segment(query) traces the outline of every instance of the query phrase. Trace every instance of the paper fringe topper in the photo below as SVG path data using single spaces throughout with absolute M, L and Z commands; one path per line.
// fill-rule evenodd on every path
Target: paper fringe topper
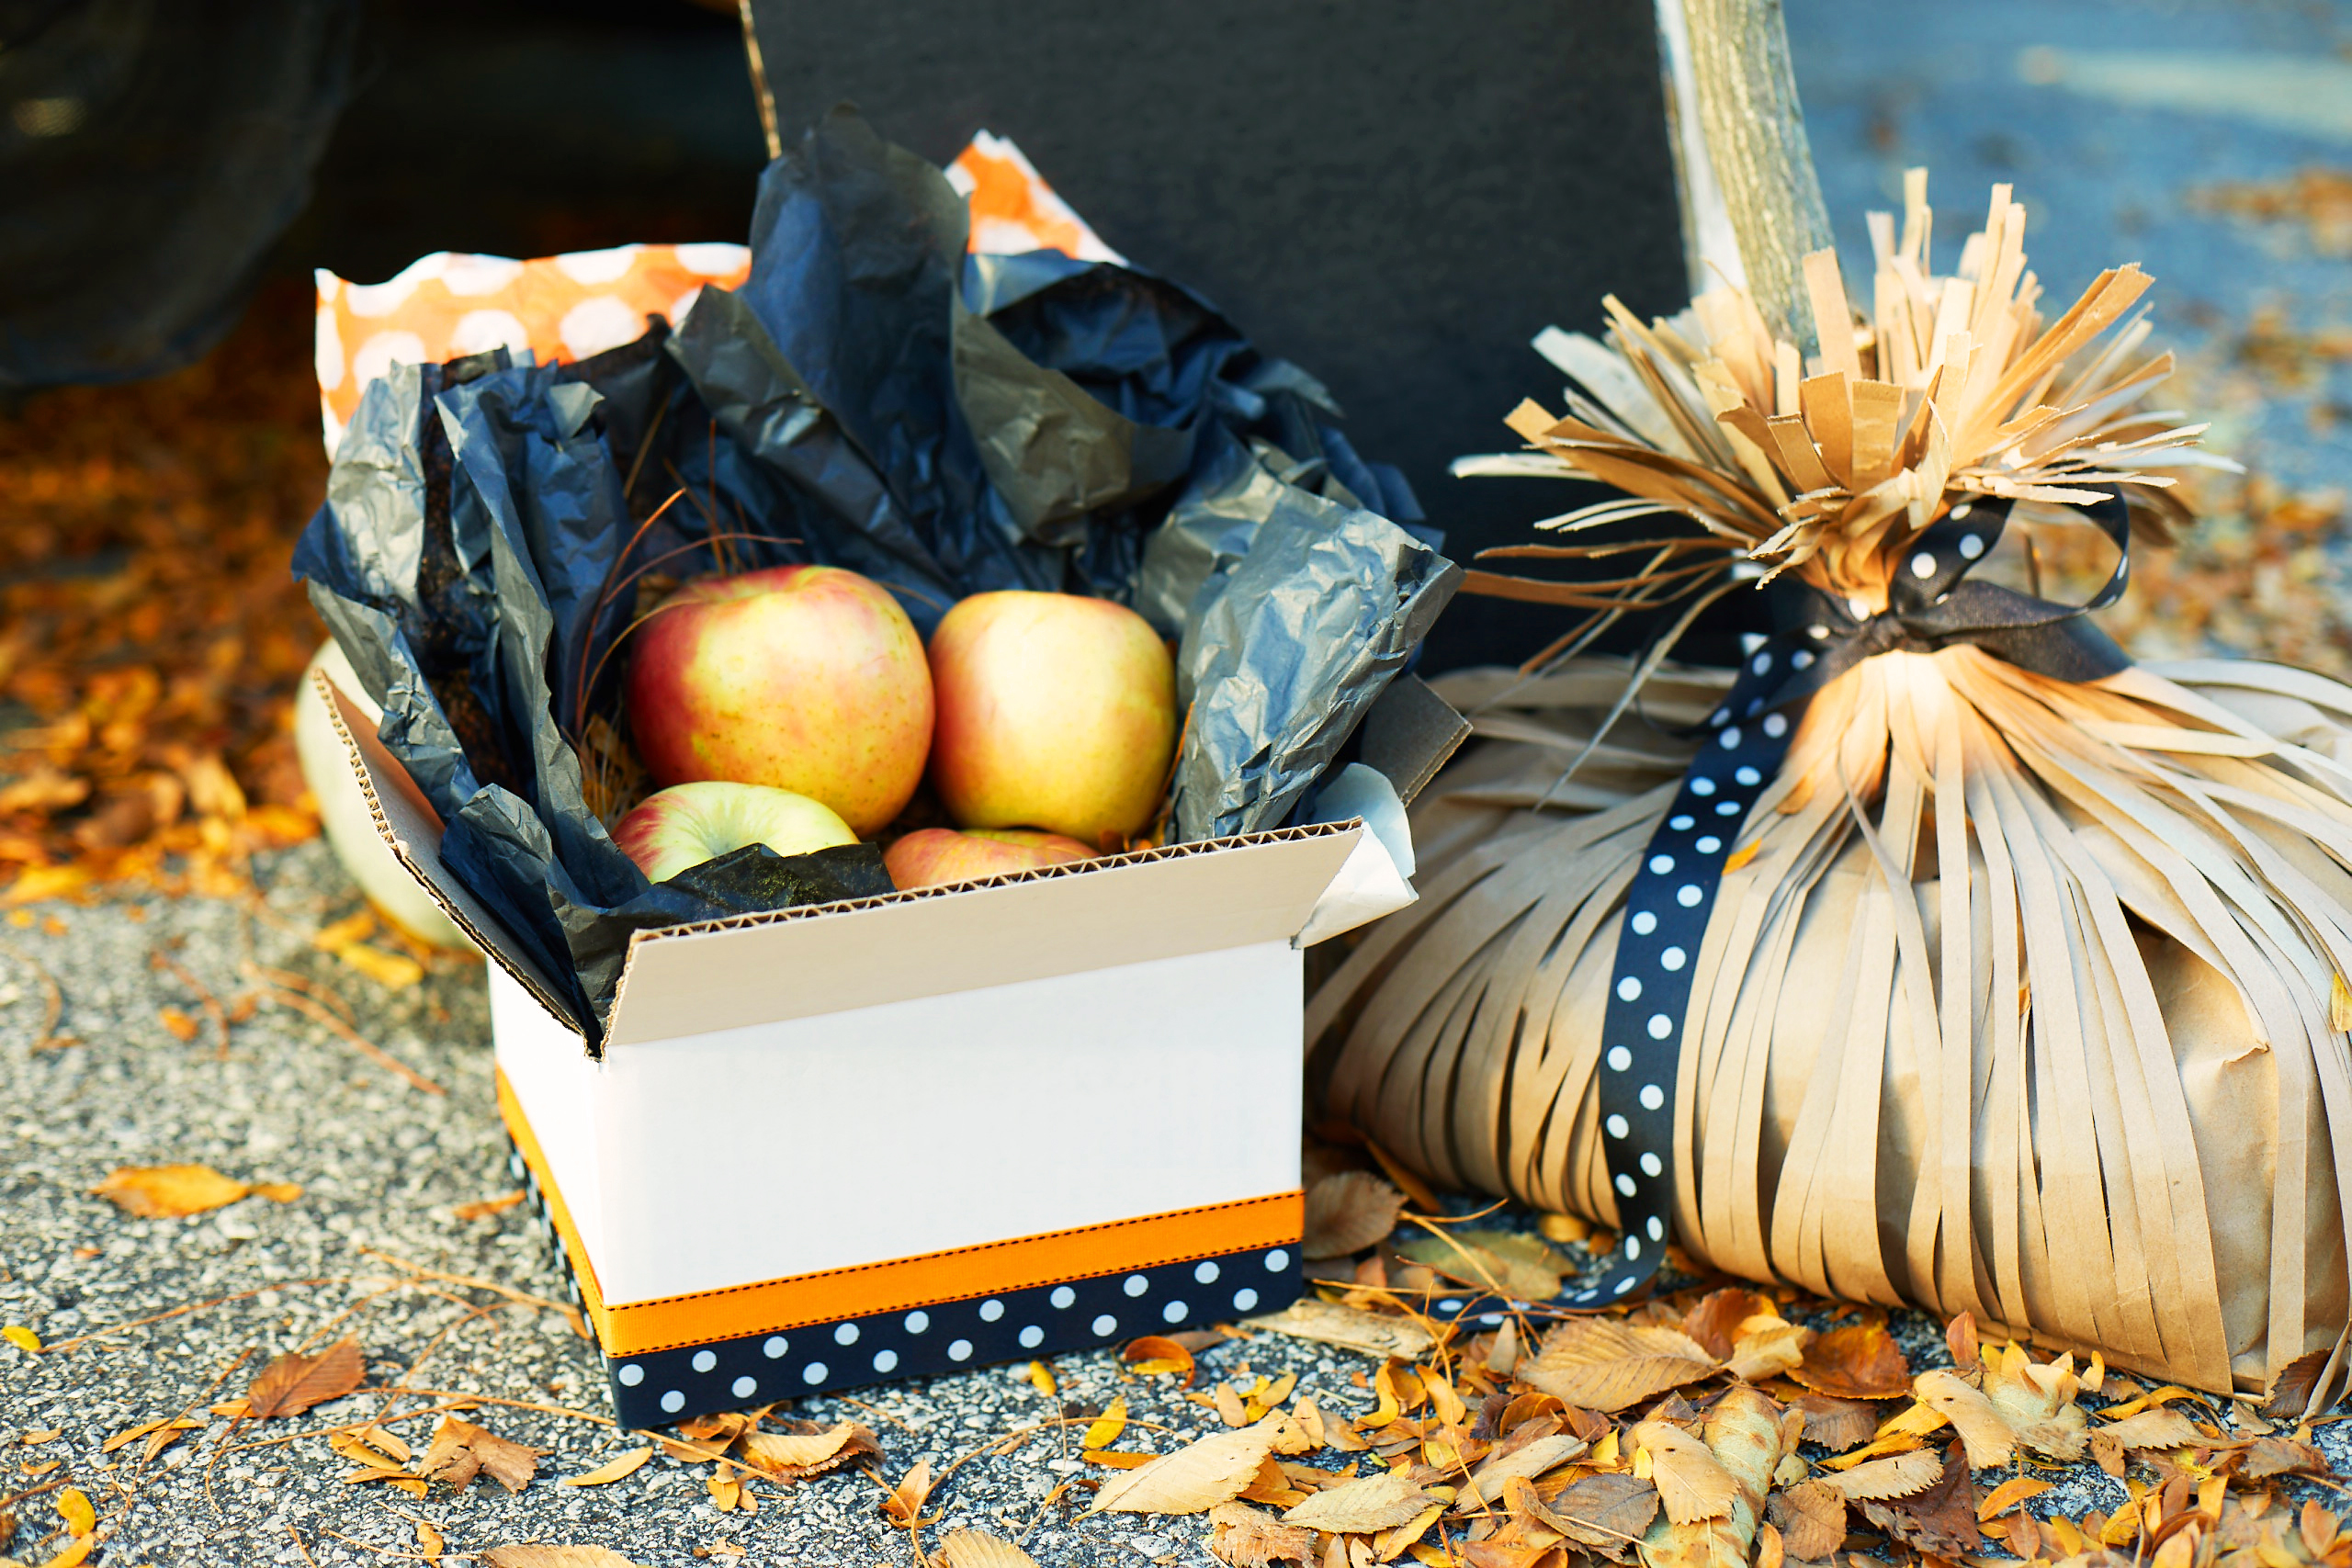
M 1673 1235 L 1693 1258 L 1737 1275 L 1980 1320 L 2211 1391 L 2259 1388 L 2307 1351 L 2346 1353 L 2346 1202 L 2352 1171 L 2352 689 L 2296 670 L 2223 659 L 2062 682 L 1963 644 L 1869 657 L 1811 697 L 1780 770 L 1732 835 L 1673 1058 Z M 2006 187 L 1954 278 L 1929 277 L 1924 182 L 1914 176 L 1901 243 L 1879 214 L 1875 318 L 1858 328 L 1826 254 L 1808 264 L 1822 352 L 1807 375 L 1738 291 L 1709 293 L 1681 320 L 1643 326 L 1611 301 L 1612 345 L 1547 333 L 1548 350 L 1580 381 L 1565 421 L 1523 407 L 1512 423 L 1534 450 L 1464 468 L 1600 479 L 1630 493 L 1552 520 L 1563 531 L 1674 513 L 1705 533 L 1570 547 L 1643 558 L 1621 579 L 1571 589 L 1490 577 L 1483 586 L 1592 612 L 1532 671 L 1461 672 L 1438 682 L 1484 735 L 1415 804 L 1422 899 L 1375 928 L 1315 995 L 1307 1026 L 1322 1104 L 1428 1177 L 1618 1224 L 1599 1110 L 1601 1035 L 1626 894 L 1644 855 L 1731 674 L 1573 656 L 1584 638 L 1630 609 L 1718 597 L 1744 558 L 1878 611 L 1917 535 L 1963 497 L 2013 497 L 2043 522 L 2113 486 L 2158 529 L 2182 515 L 2154 467 L 2184 461 L 2196 430 L 2133 409 L 2170 368 L 2165 357 L 2137 359 L 2144 321 L 2097 345 L 2148 284 L 2135 267 L 2107 273 L 2058 322 L 2041 326 Z M 1641 722 L 1618 722 L 1642 682 Z

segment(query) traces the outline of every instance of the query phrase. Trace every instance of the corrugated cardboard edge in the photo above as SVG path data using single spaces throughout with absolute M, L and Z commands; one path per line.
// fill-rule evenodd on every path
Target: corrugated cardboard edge
M 396 858 L 473 942 L 586 1047 L 586 1034 L 543 973 L 507 942 L 503 926 L 438 861 L 441 821 L 396 759 L 383 747 L 357 707 L 322 671 L 313 675 L 363 791 L 376 829 Z M 1359 818 L 1184 843 L 1016 872 L 971 882 L 746 914 L 632 933 L 630 953 L 643 942 L 748 928 L 923 900 L 945 898 L 1018 883 L 1042 881 L 1247 847 L 1309 840 L 1363 831 Z M 616 1012 L 625 993 L 633 965 L 626 963 L 616 989 Z M 380 773 L 398 796 L 389 802 L 375 782 Z M 411 846 L 431 852 L 429 863 Z
M 530 960 L 510 950 L 502 923 L 441 864 L 436 852 L 444 824 L 403 768 L 377 738 L 362 711 L 322 669 L 311 673 L 336 734 L 344 745 L 378 833 L 400 863 L 468 937 L 561 1025 L 585 1042 L 585 1035 L 547 976 Z M 379 774 L 392 784 L 396 796 L 389 801 L 375 784 Z M 432 852 L 429 863 L 412 850 L 412 843 Z
M 632 958 L 641 945 L 688 937 L 782 924 L 900 905 L 953 898 L 1021 884 L 1050 881 L 1252 847 L 1353 834 L 1364 830 L 1360 818 L 1303 826 L 1173 845 L 1006 873 L 982 879 L 856 898 L 763 911 L 632 933 L 630 942 L 631 962 L 625 964 L 616 988 L 613 1017 L 620 1016 L 635 964 Z

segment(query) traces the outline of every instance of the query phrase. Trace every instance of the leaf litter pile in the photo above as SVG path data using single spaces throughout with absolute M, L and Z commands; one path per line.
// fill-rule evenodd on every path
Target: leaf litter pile
M 326 470 L 306 344 L 311 315 L 295 290 L 266 296 L 224 346 L 193 368 L 139 386 L 62 389 L 0 410 L 0 700 L 8 711 L 0 740 L 0 898 L 17 904 L 129 880 L 173 892 L 238 894 L 251 852 L 308 840 L 317 829 L 294 754 L 289 719 L 296 679 L 323 634 L 288 568 L 293 538 L 319 501 Z
M 903 1560 L 949 1568 L 1022 1568 L 1033 1532 L 1049 1517 L 1076 1530 L 1080 1555 L 1138 1524 L 1185 1542 L 1155 1562 L 1195 1561 L 1194 1545 L 1232 1568 L 1357 1568 L 1387 1562 L 1484 1568 L 1691 1568 L 2048 1563 L 2066 1568 L 2352 1568 L 2337 1481 L 2302 1409 L 2318 1359 L 2301 1363 L 2258 1409 L 1984 1337 L 1965 1314 L 1907 1355 L 1885 1313 L 1697 1275 L 1675 1254 L 1677 1289 L 1604 1314 L 1553 1320 L 1532 1309 L 1449 1323 L 1430 1304 L 1478 1291 L 1541 1301 L 1608 1252 L 1612 1238 L 1564 1215 L 1453 1214 L 1404 1173 L 1336 1168 L 1349 1154 L 1316 1146 L 1307 1201 L 1310 1296 L 1286 1311 L 1238 1325 L 1128 1342 L 1109 1369 L 1069 1367 L 1109 1398 L 1075 1401 L 1045 1362 L 1025 1369 L 1045 1417 L 1007 1427 L 947 1462 L 894 1458 L 898 1417 L 852 1398 L 706 1416 L 662 1432 L 622 1433 L 592 1410 L 423 1386 L 418 1370 L 455 1328 L 511 1305 L 563 1311 L 556 1302 L 403 1263 L 297 1349 L 232 1367 L 184 1409 L 156 1413 L 106 1439 L 117 1470 L 96 1505 L 74 1471 L 0 1501 L 25 1562 L 72 1568 L 91 1558 L 160 1456 L 187 1441 L 205 1448 L 207 1474 L 225 1456 L 285 1449 L 386 1506 L 393 1546 L 303 1527 L 387 1558 L 483 1562 L 496 1568 L 631 1568 L 638 1559 L 601 1544 L 452 1542 L 459 1524 L 406 1512 L 422 1502 L 556 1487 L 616 1489 L 684 1468 L 699 1478 L 701 1506 L 746 1521 L 791 1506 L 801 1485 L 842 1485 L 906 1541 Z M 404 1291 L 437 1295 L 467 1309 L 403 1371 L 372 1380 L 359 1339 L 336 1328 L 366 1303 Z M 943 1528 L 967 1465 L 1049 1453 L 1061 1474 L 1027 1519 Z M 132 1217 L 199 1213 L 240 1190 L 287 1197 L 194 1166 L 119 1170 L 99 1189 Z M 1347 1385 L 1252 1369 L 1245 1358 L 1299 1339 L 1362 1353 Z M 598 1445 L 593 1463 L 520 1439 L 516 1418 L 587 1428 Z
M 1543 1321 L 1530 1313 L 1451 1324 L 1420 1310 L 1448 1291 L 1544 1300 L 1612 1241 L 1566 1216 L 1540 1216 L 1532 1235 L 1489 1215 L 1444 1219 L 1434 1200 L 1362 1170 L 1332 1170 L 1309 1187 L 1307 1254 L 1319 1299 L 1250 1325 L 1353 1346 L 1390 1348 L 1354 1409 L 1259 1381 L 1188 1394 L 1216 1410 L 1227 1430 L 1143 1462 L 1089 1436 L 1086 1460 L 1119 1468 L 1094 1490 L 1090 1510 L 1203 1516 L 1215 1556 L 1239 1568 L 1289 1562 L 1317 1568 L 1403 1561 L 1484 1568 L 1828 1563 L 1856 1552 L 1893 1562 L 1973 1563 L 2021 1560 L 2090 1568 L 2352 1564 L 2352 1537 L 2325 1501 L 2339 1488 L 2301 1414 L 2317 1358 L 2300 1364 L 2262 1411 L 2175 1386 L 2146 1388 L 2102 1365 L 1980 1340 L 1965 1314 L 1949 1325 L 1936 1366 L 1913 1365 L 1880 1312 L 1720 1280 L 1694 1280 L 1679 1254 L 1686 1287 L 1606 1314 Z M 2087 1465 L 2118 1482 L 2112 1505 L 2071 1515 L 2035 1505 Z

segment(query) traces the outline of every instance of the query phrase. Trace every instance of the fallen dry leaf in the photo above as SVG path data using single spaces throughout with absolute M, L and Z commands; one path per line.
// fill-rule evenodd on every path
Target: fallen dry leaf
M 1977 1514 L 1980 1522 L 1991 1519 L 2025 1502 L 2052 1489 L 2052 1483 L 2030 1476 L 2016 1476 L 2001 1483 L 1979 1504 Z
M 1081 1451 L 1081 1459 L 1086 1462 L 1108 1468 L 1123 1470 L 1136 1470 L 1154 1462 L 1162 1456 L 1125 1450 L 1099 1450 L 1088 1449 Z
M 1851 1399 L 1894 1399 L 1911 1393 L 1912 1373 L 1883 1324 L 1870 1322 L 1842 1325 L 1821 1335 L 1805 1347 L 1802 1361 L 1790 1374 L 1796 1382 L 1814 1392 Z
M 880 1456 L 881 1445 L 870 1430 L 857 1422 L 837 1422 L 825 1428 L 808 1421 L 786 1422 L 786 1430 L 777 1433 L 742 1430 L 739 1426 L 729 1429 L 743 1432 L 737 1441 L 737 1455 L 773 1479 L 793 1483 L 840 1469 L 861 1458 Z
M 1413 1520 L 1439 1500 L 1402 1474 L 1393 1471 L 1363 1477 L 1322 1490 L 1283 1514 L 1283 1523 L 1298 1528 L 1330 1532 L 1365 1533 L 1393 1529 Z
M 365 1375 L 365 1361 L 356 1339 L 345 1337 L 311 1357 L 290 1351 L 276 1358 L 255 1378 L 245 1395 L 251 1416 L 257 1420 L 300 1415 L 315 1405 L 345 1396 L 358 1387 Z
M 605 1484 L 625 1478 L 633 1473 L 650 1460 L 655 1451 L 652 1445 L 646 1445 L 625 1452 L 604 1464 L 580 1475 L 562 1479 L 559 1484 L 572 1486 L 586 1486 Z
M 2063 1355 L 2052 1363 L 2035 1364 L 2022 1348 L 2011 1343 L 1986 1365 L 1984 1393 L 2018 1442 L 2043 1455 L 2071 1461 L 2081 1457 L 2086 1442 L 2087 1416 L 2074 1400 L 2080 1382 L 2072 1371 L 2072 1355 Z
M 1541 1521 L 1581 1544 L 1617 1557 L 1644 1536 L 1659 1511 L 1660 1498 L 1653 1483 L 1628 1474 L 1603 1472 L 1582 1477 L 1562 1491 L 1537 1516 Z M 1515 1496 L 1533 1497 L 1533 1488 L 1523 1482 L 1512 1489 Z
M 921 1510 L 933 1487 L 933 1480 L 928 1461 L 918 1461 L 887 1494 L 879 1507 L 884 1516 L 903 1528 L 913 1529 L 920 1520 Z
M 1545 1301 L 1559 1293 L 1565 1263 L 1539 1239 L 1513 1233 L 1476 1231 L 1444 1231 L 1417 1239 L 1397 1250 L 1400 1256 L 1463 1283 L 1518 1301 Z
M 150 1463 L 190 1431 L 201 1431 L 205 1423 L 189 1418 L 177 1418 L 159 1425 L 147 1433 L 140 1462 Z
M 2334 1352 L 2324 1348 L 2309 1352 L 2290 1362 L 2270 1384 L 2260 1410 L 2265 1416 L 2292 1419 L 2303 1416 Z
M 400 1473 L 409 1456 L 405 1447 L 389 1433 L 377 1428 L 368 1428 L 361 1431 L 329 1431 L 325 1437 L 326 1445 L 338 1456 L 369 1470 Z
M 1115 1396 L 1101 1415 L 1087 1427 L 1081 1439 L 1081 1448 L 1085 1450 L 1106 1450 L 1124 1431 L 1127 1423 L 1127 1406 L 1124 1395 Z
M 200 1031 L 200 1025 L 195 1018 L 176 1007 L 165 1006 L 159 1010 L 159 1019 L 168 1032 L 183 1043 L 194 1041 Z
M 1888 1534 L 1925 1553 L 1954 1562 L 1980 1551 L 1983 1544 L 1977 1519 L 1977 1498 L 1962 1442 L 1952 1443 L 1940 1477 L 1924 1491 L 1897 1500 L 1865 1500 L 1860 1504 L 1866 1517 Z
M 1704 1441 L 1682 1428 L 1663 1421 L 1648 1420 L 1634 1427 L 1634 1441 L 1649 1455 L 1652 1480 L 1668 1519 L 1677 1525 L 1728 1516 L 1738 1498 L 1738 1484 Z
M 1805 1417 L 1804 1438 L 1837 1452 L 1843 1452 L 1871 1439 L 1878 1426 L 1877 1408 L 1872 1404 L 1807 1392 L 1793 1401 L 1791 1407 L 1803 1412 Z
M 363 909 L 325 926 L 311 934 L 312 945 L 324 952 L 336 953 L 373 933 L 377 925 L 376 918 L 368 909 Z
M 590 1545 L 552 1546 L 547 1545 L 511 1545 L 490 1549 L 480 1557 L 487 1568 L 641 1568 L 637 1562 L 608 1548 Z
M 446 1541 L 438 1530 L 429 1523 L 422 1519 L 412 1519 L 412 1523 L 418 1540 L 419 1554 L 428 1562 L 438 1562 L 446 1551 Z
M 2118 1443 L 2125 1450 L 2183 1448 L 2195 1446 L 2207 1440 L 2186 1416 L 2165 1405 L 2146 1409 L 2100 1428 L 2100 1434 Z
M 1522 1359 L 1521 1380 L 1569 1404 L 1607 1412 L 1620 1411 L 1674 1388 L 1715 1375 L 1721 1369 L 1701 1346 L 1678 1329 L 1656 1326 L 1635 1326 L 1611 1318 L 1575 1318 L 1565 1321 L 1545 1337 L 1532 1364 Z
M 1282 1417 L 1271 1416 L 1254 1426 L 1238 1430 L 1217 1432 L 1141 1467 L 1113 1477 L 1098 1492 L 1088 1513 L 1124 1512 L 1178 1515 L 1198 1513 L 1235 1498 L 1253 1482 L 1277 1438 Z
M 1792 1372 L 1801 1365 L 1814 1334 L 1806 1327 L 1773 1318 L 1763 1321 L 1742 1335 L 1736 1343 L 1727 1367 L 1735 1378 L 1757 1383 L 1782 1373 Z
M 1194 1363 L 1192 1352 L 1175 1340 L 1160 1336 L 1145 1336 L 1130 1342 L 1122 1349 L 1122 1356 L 1137 1374 L 1146 1376 L 1182 1373 L 1183 1387 L 1190 1387 L 1194 1378 Z
M 478 1474 L 487 1476 L 511 1494 L 521 1491 L 534 1476 L 539 1456 L 548 1451 L 511 1441 L 454 1416 L 443 1416 L 420 1466 L 424 1479 L 445 1481 L 457 1492 L 465 1492 Z
M 76 1488 L 66 1488 L 57 1495 L 54 1506 L 72 1535 L 78 1538 L 90 1535 L 96 1527 L 96 1510 L 87 1495 Z
M 1767 1517 L 1781 1531 L 1785 1555 L 1800 1561 L 1826 1562 L 1840 1549 L 1847 1536 L 1847 1497 L 1827 1481 L 1811 1481 L 1774 1492 L 1768 1505 Z
M 2256 1438 L 2248 1449 L 2239 1473 L 2255 1479 L 2293 1473 L 2324 1477 L 2332 1472 L 2327 1458 L 2312 1445 L 2288 1437 L 2271 1435 Z
M 1304 1238 L 1300 1253 L 1309 1260 L 1348 1256 L 1375 1245 L 1394 1233 L 1406 1201 L 1405 1193 L 1379 1177 L 1362 1170 L 1345 1170 L 1321 1179 L 1307 1189 L 1305 1200 Z
M 1979 1362 L 1979 1340 L 1977 1325 L 1971 1312 L 1964 1310 L 1947 1323 L 1945 1337 L 1947 1348 L 1953 1360 L 1956 1369 L 1963 1372 L 1973 1369 Z
M 1276 1517 L 1238 1501 L 1219 1504 L 1208 1512 L 1216 1531 L 1207 1547 L 1213 1555 L 1231 1568 L 1268 1568 L 1275 1562 L 1287 1562 L 1312 1565 L 1317 1540 L 1313 1531 L 1281 1522 Z
M 1428 1330 L 1411 1319 L 1376 1313 L 1303 1296 L 1283 1311 L 1245 1320 L 1248 1326 L 1354 1350 L 1364 1355 L 1411 1360 L 1426 1354 L 1436 1343 Z
M 1555 1433 L 1535 1438 L 1515 1449 L 1499 1450 L 1480 1464 L 1456 1495 L 1456 1511 L 1466 1512 L 1482 1503 L 1498 1500 L 1512 1479 L 1532 1480 L 1586 1452 L 1587 1444 L 1581 1439 L 1566 1433 Z
M 1932 1450 L 1923 1449 L 1861 1464 L 1843 1472 L 1831 1472 L 1823 1479 L 1850 1502 L 1905 1497 L 1927 1489 L 1942 1476 L 1943 1460 Z
M 1951 1371 L 1938 1369 L 1921 1374 L 1913 1384 L 1917 1399 L 1946 1418 L 1965 1443 L 1969 1465 L 1979 1470 L 2007 1465 L 2015 1455 L 2015 1439 L 2008 1427 L 1984 1393 Z
M 1736 1285 L 1717 1290 L 1702 1298 L 1684 1314 L 1682 1330 L 1718 1360 L 1728 1359 L 1740 1325 L 1752 1317 L 1778 1315 L 1770 1299 Z
M 1033 1558 L 1013 1544 L 982 1531 L 967 1529 L 953 1531 L 940 1541 L 932 1558 L 942 1568 L 1037 1568 Z
M 130 1215 L 153 1218 L 180 1217 L 218 1208 L 243 1199 L 250 1188 L 199 1163 L 151 1168 L 124 1168 L 116 1169 L 91 1192 L 107 1198 Z
M 413 958 L 369 944 L 355 942 L 337 950 L 335 955 L 339 960 L 388 989 L 402 989 L 421 982 L 425 973 L 424 967 Z
M 803 1468 L 821 1464 L 836 1456 L 859 1428 L 855 1423 L 842 1421 L 819 1431 L 802 1434 L 744 1433 L 742 1452 L 745 1458 L 761 1468 Z
M 522 1190 L 516 1190 L 504 1194 L 456 1206 L 451 1212 L 453 1218 L 463 1223 L 494 1216 L 516 1206 L 524 1201 L 526 1193 Z
M 0 1327 L 0 1338 L 28 1353 L 39 1353 L 42 1348 L 43 1341 L 34 1330 L 25 1325 L 13 1324 Z

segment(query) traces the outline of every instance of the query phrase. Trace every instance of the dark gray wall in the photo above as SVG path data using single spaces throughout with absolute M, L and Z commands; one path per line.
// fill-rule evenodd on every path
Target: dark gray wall
M 1459 558 L 1479 546 L 1527 537 L 1526 525 L 1590 493 L 1556 484 L 1448 479 L 1452 457 L 1513 445 L 1499 420 L 1522 395 L 1556 404 L 1557 378 L 1526 346 L 1543 325 L 1593 326 L 1611 290 L 1641 313 L 1675 310 L 1686 298 L 1649 0 L 1489 0 L 1451 6 L 1403 0 L 1214 0 L 1151 6 L 1091 0 L 752 1 L 787 138 L 839 100 L 854 101 L 885 135 L 943 163 L 981 127 L 1012 138 L 1102 237 L 1135 261 L 1206 293 L 1268 350 L 1296 360 L 1333 388 L 1362 452 L 1403 467 Z M 1560 626 L 1558 613 L 1463 599 L 1431 641 L 1433 666 L 1525 655 Z

